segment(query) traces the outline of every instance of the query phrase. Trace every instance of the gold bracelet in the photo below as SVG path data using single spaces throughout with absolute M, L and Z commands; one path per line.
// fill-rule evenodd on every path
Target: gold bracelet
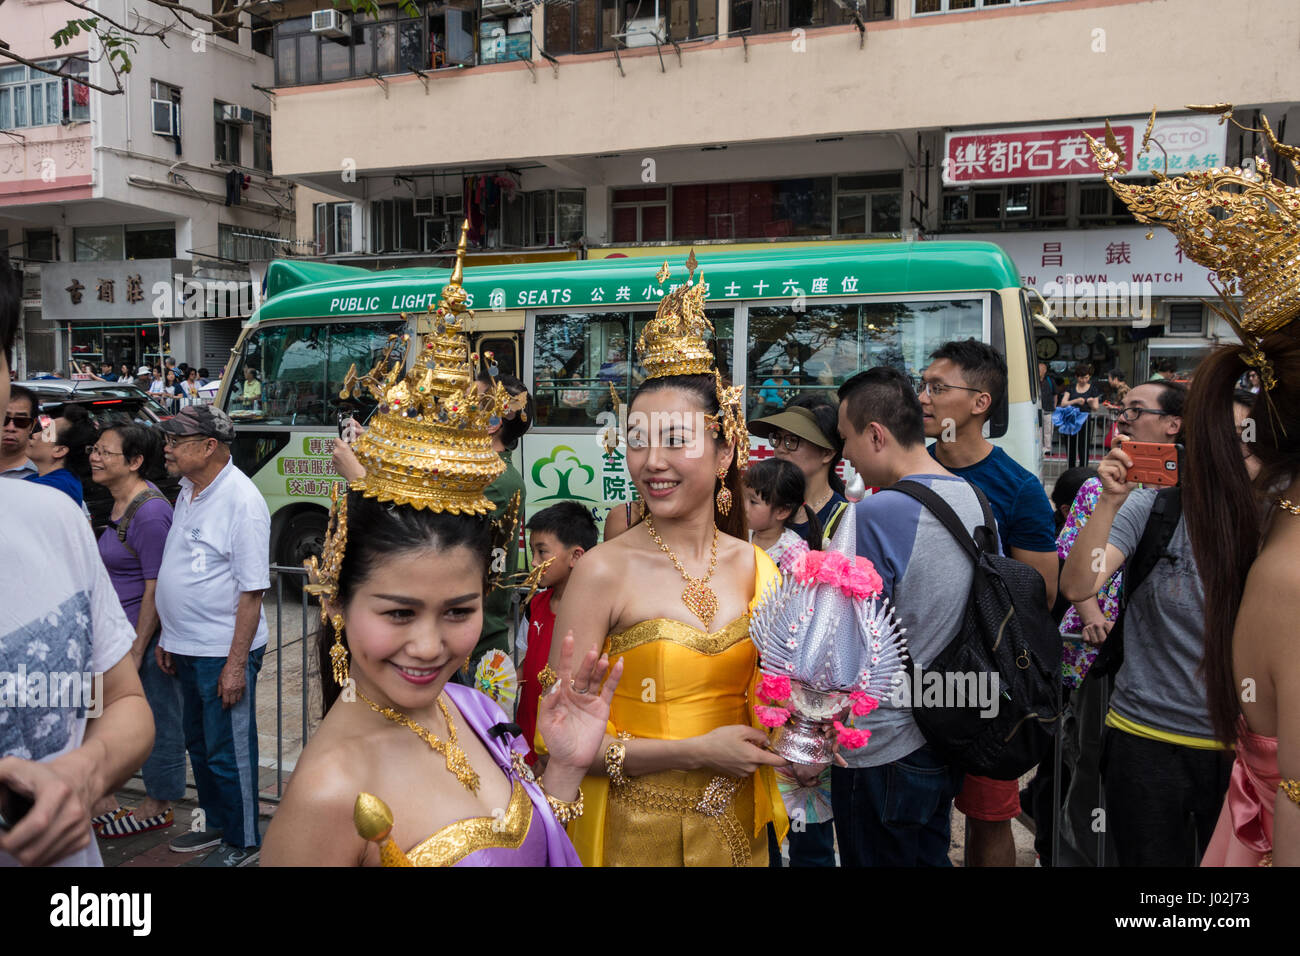
M 616 740 L 607 747 L 604 756 L 604 766 L 611 785 L 615 787 L 626 785 L 627 781 L 623 768 L 626 755 L 626 746 L 623 742 Z
M 1300 780 L 1290 779 L 1284 779 L 1280 781 L 1279 787 L 1293 803 L 1300 805 Z
M 546 694 L 558 680 L 558 674 L 554 668 L 548 663 L 541 670 L 538 675 L 538 681 L 542 694 Z
M 565 826 L 581 817 L 584 811 L 584 797 L 580 788 L 576 801 L 569 802 L 561 801 L 547 793 L 543 787 L 543 792 L 556 820 L 561 826 Z

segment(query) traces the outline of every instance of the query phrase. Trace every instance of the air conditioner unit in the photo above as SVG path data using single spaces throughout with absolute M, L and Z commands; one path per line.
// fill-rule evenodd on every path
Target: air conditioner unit
M 349 35 L 348 18 L 340 11 L 336 9 L 314 10 L 311 15 L 311 33 L 332 37 L 344 37 Z
M 413 201 L 414 205 L 414 216 L 419 217 L 441 216 L 443 212 L 442 205 L 442 197 L 432 197 L 415 197 Z
M 251 111 L 249 111 L 250 115 L 247 119 L 243 118 L 241 107 L 234 105 L 223 105 L 222 110 L 222 120 L 227 123 L 237 124 L 247 122 L 251 122 Z
M 663 34 L 663 18 L 648 17 L 628 21 L 624 41 L 626 47 L 631 48 L 655 45 Z
M 463 195 L 458 193 L 450 195 L 444 197 L 443 205 L 443 209 L 446 215 L 451 216 L 459 216 L 463 214 L 464 210 Z
M 253 122 L 254 112 L 251 108 L 243 107 L 239 107 L 239 122 L 246 124 L 250 124 Z
M 151 110 L 152 132 L 159 135 L 170 136 L 176 135 L 174 105 L 171 100 L 159 99 L 151 99 Z

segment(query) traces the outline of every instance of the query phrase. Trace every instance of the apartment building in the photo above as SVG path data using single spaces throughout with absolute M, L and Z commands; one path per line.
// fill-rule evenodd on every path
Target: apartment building
M 1264 148 L 1263 139 L 1184 108 L 1187 103 L 1233 102 L 1245 126 L 1265 115 L 1283 137 L 1300 130 L 1293 64 L 1300 9 L 1290 0 L 1253 0 L 1236 29 L 1215 0 L 461 0 L 384 5 L 376 16 L 347 13 L 319 0 L 286 0 L 265 11 L 274 24 L 277 173 L 300 185 L 297 226 L 318 257 L 373 267 L 445 263 L 462 217 L 470 219 L 472 259 L 482 262 L 673 253 L 691 245 L 877 241 L 883 239 L 984 238 L 1006 247 L 1029 284 L 1053 298 L 1060 332 L 1039 342 L 1040 354 L 1063 372 L 1081 359 L 1142 378 L 1156 364 L 1188 369 L 1226 330 L 1200 304 L 1212 292 L 1205 270 L 1184 260 L 1169 235 L 1137 225 L 1094 172 L 1083 133 L 1098 134 L 1108 117 L 1132 156 L 1154 105 L 1161 108 L 1152 150 L 1134 163 L 1137 174 L 1239 165 Z
M 239 23 L 214 34 L 213 24 L 197 21 L 187 30 L 145 0 L 100 0 L 101 15 L 151 31 L 167 28 L 165 39 L 139 36 L 131 71 L 120 76 L 121 93 L 100 92 L 118 86 L 110 64 L 83 34 L 69 47 L 55 48 L 50 36 L 81 11 L 59 0 L 11 0 L 0 8 L 0 32 L 14 52 L 53 70 L 57 76 L 0 59 L 0 240 L 24 271 L 24 313 L 15 362 L 19 376 L 67 372 L 71 363 L 156 364 L 167 354 L 216 374 L 227 360 L 242 320 L 252 309 L 266 261 L 291 249 L 295 215 L 292 183 L 273 174 L 271 94 L 274 73 L 271 26 L 244 13 Z

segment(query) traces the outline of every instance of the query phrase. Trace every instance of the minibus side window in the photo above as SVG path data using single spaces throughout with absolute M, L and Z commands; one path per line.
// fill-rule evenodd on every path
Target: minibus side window
M 984 307 L 982 298 L 872 302 L 851 304 L 807 305 L 802 311 L 789 307 L 754 307 L 749 310 L 747 413 L 751 419 L 773 414 L 797 398 L 814 395 L 836 404 L 836 388 L 861 369 L 889 364 L 915 379 L 929 363 L 929 354 L 945 341 L 968 338 L 983 339 Z

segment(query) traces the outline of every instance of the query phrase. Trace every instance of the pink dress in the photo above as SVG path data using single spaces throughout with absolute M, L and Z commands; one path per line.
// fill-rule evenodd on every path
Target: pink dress
M 1215 830 L 1201 862 L 1201 866 L 1258 866 L 1273 849 L 1274 802 L 1277 796 L 1281 779 L 1277 762 L 1277 739 L 1262 736 L 1249 732 L 1243 719 L 1240 724 L 1237 751 L 1223 808 Z

